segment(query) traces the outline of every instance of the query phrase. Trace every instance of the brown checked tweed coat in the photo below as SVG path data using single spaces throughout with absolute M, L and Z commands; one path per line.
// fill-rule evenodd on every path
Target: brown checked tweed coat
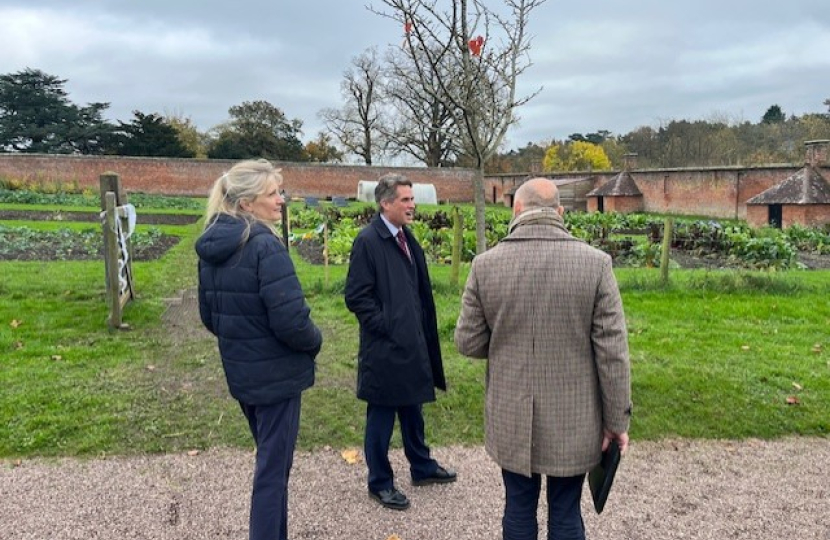
M 603 426 L 615 433 L 627 432 L 631 413 L 629 364 L 626 323 L 610 256 L 570 236 L 554 209 L 527 210 L 514 219 L 507 237 L 494 248 L 474 258 L 462 300 L 462 307 L 455 331 L 455 345 L 466 357 L 487 358 L 485 449 L 501 468 L 530 477 L 532 472 L 552 476 L 575 476 L 586 472 L 600 461 Z

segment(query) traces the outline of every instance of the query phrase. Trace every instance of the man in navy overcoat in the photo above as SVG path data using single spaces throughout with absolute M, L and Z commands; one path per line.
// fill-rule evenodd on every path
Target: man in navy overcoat
M 422 405 L 435 400 L 435 387 L 447 390 L 438 336 L 436 312 L 424 252 L 406 225 L 413 220 L 415 205 L 411 182 L 401 175 L 391 174 L 380 178 L 374 194 L 381 212 L 359 234 L 353 243 L 345 292 L 346 305 L 357 317 L 360 327 L 360 342 L 358 358 L 357 397 L 367 402 L 367 411 L 364 450 L 368 471 L 368 494 L 386 508 L 404 510 L 410 506 L 408 498 L 394 485 L 394 475 L 387 456 L 396 415 L 399 421 L 405 454 L 409 462 L 412 484 L 416 486 L 456 481 L 456 473 L 441 466 L 430 456 L 430 450 L 425 441 Z

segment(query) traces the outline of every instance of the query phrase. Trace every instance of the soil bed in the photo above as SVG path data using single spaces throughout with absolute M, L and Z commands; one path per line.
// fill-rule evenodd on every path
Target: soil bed
M 7 210 L 0 210 L 0 220 L 60 221 L 100 222 L 100 214 L 96 212 L 78 212 L 57 210 L 51 211 Z M 141 224 L 154 225 L 185 225 L 194 223 L 200 219 L 199 215 L 176 214 L 160 214 L 142 213 L 139 209 L 137 222 Z
M 36 247 L 30 246 L 22 247 L 18 250 L 0 252 L 0 260 L 81 260 L 99 258 L 101 252 L 90 254 L 83 250 L 44 243 Z M 99 218 L 98 214 L 85 212 L 40 212 L 9 210 L 0 210 L 0 220 L 80 221 L 97 222 Z M 709 256 L 702 257 L 674 249 L 670 258 L 682 268 L 727 269 L 741 269 L 739 265 L 725 257 Z M 150 245 L 137 247 L 134 251 L 134 259 L 139 260 L 152 260 L 162 256 L 169 249 L 178 243 L 179 237 L 163 235 Z M 320 265 L 324 263 L 322 243 L 315 240 L 302 240 L 291 246 L 304 260 L 312 264 Z M 165 224 L 189 224 L 199 220 L 198 216 L 175 214 L 139 214 L 139 223 L 156 225 Z M 830 269 L 830 254 L 798 252 L 798 261 L 807 269 L 814 270 Z M 623 267 L 626 265 L 615 262 L 615 266 Z
M 23 246 L 18 249 L 8 249 L 0 250 L 0 260 L 35 261 L 59 261 L 82 260 L 94 260 L 103 258 L 103 240 L 97 250 L 90 251 L 86 246 L 80 246 L 76 248 L 69 246 L 63 241 L 43 241 L 36 244 Z M 176 236 L 163 235 L 153 240 L 151 244 L 143 244 L 134 248 L 133 253 L 133 261 L 146 261 L 158 259 L 179 242 L 180 238 Z

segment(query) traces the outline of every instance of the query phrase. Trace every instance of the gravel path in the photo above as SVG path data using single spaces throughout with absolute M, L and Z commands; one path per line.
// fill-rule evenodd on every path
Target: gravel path
M 690 441 L 634 442 L 622 464 L 607 508 L 600 518 L 594 513 L 585 489 L 583 505 L 589 539 L 741 539 L 830 540 L 830 438 L 794 438 L 776 441 Z M 195 455 L 166 455 L 88 460 L 84 459 L 0 461 L 0 539 L 9 540 L 245 539 L 253 453 L 235 450 L 213 450 Z M 297 454 L 292 474 L 289 528 L 292 539 L 427 540 L 499 539 L 502 498 L 501 476 L 482 448 L 434 448 L 436 459 L 459 470 L 459 481 L 454 484 L 416 488 L 409 485 L 403 455 L 395 450 L 391 456 L 401 486 L 413 503 L 407 512 L 384 510 L 366 496 L 364 463 L 348 464 L 336 450 Z M 544 531 L 544 507 L 539 515 Z

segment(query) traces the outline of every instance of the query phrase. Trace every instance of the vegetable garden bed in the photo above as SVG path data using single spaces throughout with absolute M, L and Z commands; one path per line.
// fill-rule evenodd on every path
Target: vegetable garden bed
M 92 227 L 82 230 L 60 229 L 49 231 L 38 230 L 26 227 L 7 226 L 0 224 L 0 260 L 42 261 L 94 260 L 103 258 L 103 243 L 101 229 Z M 131 238 L 131 242 L 134 260 L 145 261 L 159 258 L 180 241 L 180 237 L 162 233 L 158 228 L 150 228 L 144 231 L 136 231 Z
M 0 210 L 0 220 L 52 221 L 100 222 L 100 213 L 90 212 L 64 211 L 59 210 L 51 211 L 7 210 Z M 165 214 L 139 213 L 139 223 L 153 225 L 185 225 L 195 223 L 202 216 L 185 214 Z

